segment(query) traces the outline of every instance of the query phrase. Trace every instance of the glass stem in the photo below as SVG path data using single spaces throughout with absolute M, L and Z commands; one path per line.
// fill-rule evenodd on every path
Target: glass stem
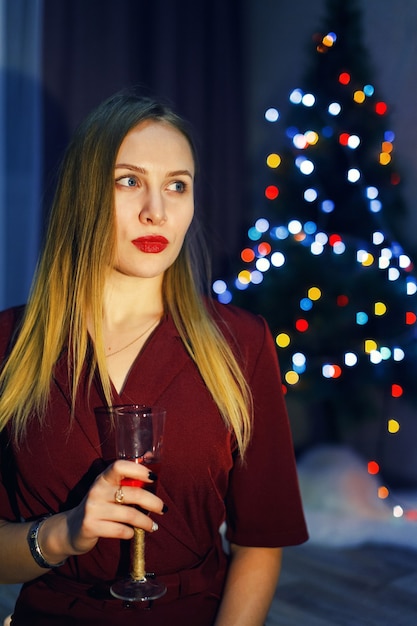
M 131 578 L 136 581 L 143 580 L 145 579 L 145 530 L 138 528 L 134 528 L 134 535 L 132 543 L 131 564 Z

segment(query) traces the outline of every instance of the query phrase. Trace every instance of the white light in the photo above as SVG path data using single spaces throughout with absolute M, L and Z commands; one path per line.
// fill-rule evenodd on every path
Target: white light
M 256 270 L 254 270 L 251 274 L 250 279 L 253 284 L 260 284 L 263 280 L 263 275 L 260 271 Z
M 313 242 L 311 245 L 310 249 L 312 254 L 316 256 L 320 255 L 322 253 L 324 249 L 323 245 L 317 242 Z
M 333 247 L 333 252 L 338 255 L 342 254 L 345 252 L 346 248 L 345 244 L 343 242 L 339 241 L 340 242 L 336 242 Z
M 347 144 L 350 149 L 356 149 L 360 144 L 360 138 L 356 135 L 350 135 Z
M 322 367 L 322 373 L 323 377 L 328 378 L 332 378 L 334 375 L 335 371 L 333 366 L 328 364 L 327 364 Z
M 351 352 L 349 352 L 345 354 L 344 359 L 346 365 L 350 367 L 355 366 L 358 360 L 358 359 L 357 355 Z
M 308 188 L 310 189 L 306 189 L 304 193 L 304 199 L 308 202 L 312 202 L 316 200 L 318 195 L 316 190 L 312 188 Z
M 341 112 L 341 106 L 339 103 L 335 102 L 334 102 L 329 105 L 328 110 L 329 114 L 336 116 Z
M 392 257 L 392 253 L 391 249 L 387 248 L 383 248 L 381 251 L 381 256 L 385 257 L 386 258 L 391 259 Z
M 379 268 L 382 269 L 386 269 L 388 268 L 390 264 L 390 260 L 386 257 L 381 256 L 379 259 L 378 264 Z
M 361 249 L 357 251 L 357 261 L 360 263 L 365 262 L 368 257 L 368 252 L 365 250 Z
M 280 115 L 277 109 L 275 108 L 269 108 L 265 113 L 265 119 L 269 122 L 275 122 L 279 119 Z
M 360 171 L 356 168 L 352 168 L 348 170 L 347 175 L 348 181 L 354 183 L 358 181 L 360 179 L 361 175 Z
M 297 366 L 301 366 L 305 365 L 306 361 L 306 358 L 304 354 L 300 353 L 295 353 L 292 358 L 292 362 Z
M 401 361 L 405 358 L 405 354 L 403 350 L 400 348 L 394 348 L 393 351 L 393 357 L 394 361 Z
M 371 351 L 369 356 L 370 360 L 373 364 L 377 364 L 381 362 L 382 361 L 382 357 L 380 352 L 378 350 L 374 350 L 372 351 Z
M 227 288 L 227 287 L 226 283 L 222 280 L 216 280 L 213 284 L 212 288 L 215 294 L 221 294 L 225 292 Z
M 384 239 L 384 237 L 383 233 L 377 231 L 373 233 L 373 242 L 375 245 L 379 245 L 383 243 Z
M 328 236 L 326 233 L 322 232 L 318 232 L 315 236 L 315 241 L 322 245 L 325 245 L 328 241 Z
M 399 260 L 399 266 L 404 269 L 408 267 L 411 263 L 411 262 L 410 258 L 406 255 L 400 255 Z
M 310 160 L 306 159 L 301 163 L 300 167 L 300 171 L 305 175 L 310 175 L 314 170 L 314 165 Z
M 294 89 L 291 93 L 289 97 L 289 99 L 293 104 L 297 104 L 301 103 L 303 96 L 303 94 L 301 90 L 299 89 Z
M 371 186 L 366 188 L 366 194 L 367 198 L 371 200 L 377 198 L 379 194 L 379 192 L 377 188 L 373 186 Z
M 400 274 L 399 270 L 396 268 L 391 267 L 388 271 L 388 280 L 393 281 L 397 280 L 399 278 Z
M 370 203 L 370 211 L 373 213 L 377 213 L 381 211 L 382 207 L 382 205 L 380 201 L 378 200 L 371 200 Z
M 270 266 L 270 262 L 267 258 L 263 257 L 258 259 L 257 258 L 256 265 L 255 263 L 257 269 L 262 272 L 265 272 L 269 270 Z
M 271 263 L 276 267 L 280 267 L 284 265 L 285 261 L 285 256 L 280 252 L 274 252 L 271 256 Z
M 298 156 L 295 160 L 295 163 L 296 167 L 300 168 L 302 164 L 306 159 L 306 157 L 301 155 L 302 156 Z
M 411 279 L 407 281 L 406 289 L 407 295 L 414 295 L 417 291 L 417 284 Z
M 302 104 L 307 107 L 311 107 L 313 106 L 315 102 L 315 98 L 313 94 L 309 93 L 306 93 L 302 98 Z
M 393 507 L 393 516 L 397 518 L 398 518 L 402 517 L 404 512 L 402 507 L 399 505 L 397 505 Z
M 307 147 L 308 146 L 308 142 L 306 140 L 304 135 L 299 133 L 298 132 L 295 136 L 294 134 L 293 140 L 292 140 L 295 147 L 299 149 L 303 149 Z
M 298 220 L 291 220 L 288 225 L 288 229 L 291 234 L 296 234 L 300 233 L 302 229 L 302 225 L 300 221 Z
M 255 226 L 256 230 L 257 230 L 262 233 L 267 232 L 269 228 L 269 224 L 268 220 L 264 218 L 261 218 L 256 221 Z

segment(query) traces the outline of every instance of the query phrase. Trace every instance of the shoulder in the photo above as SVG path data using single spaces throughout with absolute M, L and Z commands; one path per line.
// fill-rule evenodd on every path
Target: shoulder
M 23 316 L 25 308 L 24 306 L 20 306 L 16 307 L 10 308 L 0 312 L 0 356 L 2 357 L 7 351 L 9 345 L 14 333 L 19 326 Z
M 230 304 L 221 304 L 212 299 L 208 304 L 208 308 L 212 318 L 225 337 L 229 344 L 235 345 L 240 353 L 257 352 L 262 349 L 266 341 L 270 341 L 271 335 L 267 323 L 263 317 L 250 312 Z

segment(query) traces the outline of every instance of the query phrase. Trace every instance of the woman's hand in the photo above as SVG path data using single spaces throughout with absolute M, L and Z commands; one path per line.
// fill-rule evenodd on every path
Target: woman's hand
M 120 539 L 132 539 L 135 526 L 150 532 L 156 530 L 157 526 L 149 516 L 135 507 L 139 507 L 154 514 L 161 515 L 167 510 L 161 499 L 144 488 L 133 486 L 122 486 L 123 503 L 116 502 L 116 494 L 124 478 L 139 480 L 146 484 L 152 484 L 155 477 L 146 466 L 123 460 L 117 460 L 97 477 L 83 501 L 76 507 L 67 512 L 48 518 L 40 528 L 39 541 L 46 559 L 53 554 L 52 563 L 59 561 L 64 548 L 67 552 L 64 556 L 78 555 L 90 551 L 96 544 L 100 537 Z M 65 546 L 64 533 L 67 537 L 67 546 Z M 56 525 L 60 520 L 60 528 Z

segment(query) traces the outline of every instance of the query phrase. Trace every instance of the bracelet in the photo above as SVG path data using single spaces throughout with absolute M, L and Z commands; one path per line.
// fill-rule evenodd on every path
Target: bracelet
M 40 518 L 33 523 L 30 528 L 27 536 L 27 540 L 31 554 L 37 565 L 43 568 L 48 569 L 55 568 L 63 565 L 67 561 L 65 559 L 59 563 L 55 564 L 51 564 L 46 561 L 43 555 L 39 545 L 38 538 L 39 530 L 42 524 L 49 516 L 49 515 Z

